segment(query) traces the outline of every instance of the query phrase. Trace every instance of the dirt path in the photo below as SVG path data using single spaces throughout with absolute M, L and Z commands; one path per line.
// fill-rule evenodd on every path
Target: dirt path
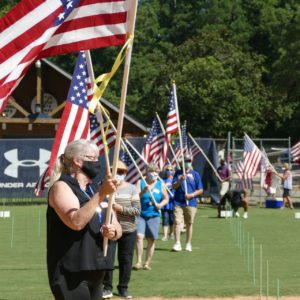
M 192 297 L 172 298 L 152 297 L 138 297 L 133 299 L 138 300 L 261 300 L 259 296 L 234 296 L 236 297 L 227 298 L 229 297 L 223 298 L 208 298 Z M 280 300 L 299 300 L 300 298 L 300 296 L 284 296 L 280 297 Z M 270 297 L 269 295 L 268 300 L 277 300 L 277 297 Z M 266 296 L 263 296 L 262 299 L 266 299 Z

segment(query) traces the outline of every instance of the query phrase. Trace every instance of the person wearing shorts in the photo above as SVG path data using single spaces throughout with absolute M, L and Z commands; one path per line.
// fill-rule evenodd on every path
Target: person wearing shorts
M 230 180 L 231 174 L 229 169 L 227 165 L 226 164 L 224 159 L 221 159 L 220 161 L 220 165 L 217 170 L 218 176 L 218 177 L 221 181 L 220 194 L 220 201 L 224 195 L 228 192 L 230 184 Z
M 288 163 L 284 163 L 284 170 L 283 175 L 276 173 L 276 175 L 282 179 L 283 179 L 283 203 L 281 208 L 284 209 L 287 201 L 291 210 L 292 209 L 294 208 L 293 203 L 291 198 L 290 193 L 292 189 L 292 174 Z
M 151 270 L 150 264 L 155 250 L 155 240 L 158 239 L 158 235 L 160 223 L 160 209 L 168 203 L 168 197 L 166 189 L 158 178 L 159 169 L 156 164 L 150 163 L 147 168 L 146 178 L 140 180 L 137 184 L 137 192 L 139 193 L 141 205 L 141 211 L 137 225 L 137 239 L 136 244 L 137 258 L 137 262 L 132 269 L 138 270 L 142 269 L 147 270 Z M 147 242 L 146 258 L 144 264 L 142 263 L 143 249 L 143 243 L 145 237 Z
M 175 219 L 175 243 L 172 249 L 174 251 L 180 251 L 182 250 L 180 238 L 180 226 L 183 219 L 186 226 L 186 245 L 185 250 L 191 252 L 192 250 L 192 244 L 191 244 L 193 229 L 193 224 L 196 212 L 197 212 L 197 199 L 203 192 L 203 187 L 202 183 L 201 178 L 198 172 L 192 169 L 192 155 L 184 155 L 185 176 L 182 169 L 176 171 L 173 180 L 173 187 L 175 191 L 174 199 L 175 207 L 174 211 Z

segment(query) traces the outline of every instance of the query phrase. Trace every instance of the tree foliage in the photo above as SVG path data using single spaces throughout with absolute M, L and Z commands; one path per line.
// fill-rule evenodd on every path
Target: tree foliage
M 293 0 L 195 0 L 185 1 L 139 0 L 138 10 L 126 110 L 146 125 L 150 125 L 156 110 L 163 121 L 166 116 L 168 99 L 172 80 L 176 81 L 180 115 L 181 120 L 187 120 L 187 125 L 193 135 L 224 137 L 229 130 L 236 136 L 246 132 L 252 136 L 290 136 L 297 137 L 299 129 L 297 118 L 300 114 L 299 102 L 300 90 L 300 43 L 298 38 L 300 34 L 300 2 Z M 114 47 L 91 51 L 96 75 L 109 71 L 120 48 Z M 117 105 L 119 101 L 122 79 L 121 69 L 111 81 L 103 96 Z M 72 54 L 50 58 L 71 73 L 76 56 Z M 0 5 L 0 13 L 4 12 L 17 1 L 3 0 Z

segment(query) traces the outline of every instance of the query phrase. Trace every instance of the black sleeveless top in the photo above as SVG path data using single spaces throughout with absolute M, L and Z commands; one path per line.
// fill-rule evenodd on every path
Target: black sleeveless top
M 108 247 L 108 252 L 105 258 L 103 254 L 103 239 L 100 230 L 101 225 L 105 222 L 106 209 L 102 209 L 101 218 L 96 211 L 95 214 L 88 224 L 82 230 L 78 231 L 73 230 L 64 224 L 54 210 L 48 203 L 47 214 L 47 258 L 48 276 L 50 284 L 52 284 L 59 279 L 59 275 L 63 269 L 70 272 L 74 272 L 94 270 L 109 270 L 113 269 L 113 263 L 110 252 L 110 247 Z M 76 179 L 68 175 L 62 175 L 59 180 L 65 182 L 72 190 L 80 202 L 80 207 L 82 207 L 89 201 L 90 197 L 83 191 L 81 189 Z M 98 190 L 98 185 L 94 186 L 94 191 Z

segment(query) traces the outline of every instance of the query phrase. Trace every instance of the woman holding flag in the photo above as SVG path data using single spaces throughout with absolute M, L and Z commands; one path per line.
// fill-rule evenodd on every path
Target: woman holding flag
M 116 241 L 122 234 L 122 229 L 113 212 L 112 217 L 112 224 L 105 225 L 105 220 L 107 203 L 104 201 L 107 195 L 116 191 L 117 181 L 112 179 L 109 173 L 105 178 L 100 186 L 93 184 L 93 179 L 98 175 L 100 168 L 100 163 L 98 159 L 99 152 L 97 147 L 93 142 L 85 140 L 78 140 L 68 144 L 63 155 L 57 159 L 51 181 L 48 196 L 47 221 L 47 264 L 50 287 L 55 299 L 66 299 L 79 300 L 86 299 L 97 300 L 102 299 L 102 282 L 105 270 L 113 269 L 113 262 L 110 255 L 104 256 L 103 249 L 103 237 Z

